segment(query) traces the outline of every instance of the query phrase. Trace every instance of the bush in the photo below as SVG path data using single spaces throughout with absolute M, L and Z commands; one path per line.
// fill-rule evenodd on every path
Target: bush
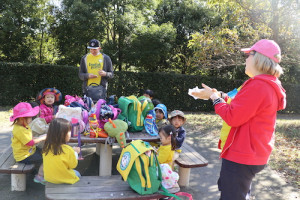
M 78 68 L 71 66 L 45 65 L 34 64 L 12 63 L 0 63 L 0 69 L 1 73 L 0 77 L 1 93 L 0 99 L 1 105 L 14 105 L 22 101 L 29 101 L 35 99 L 39 91 L 45 88 L 50 87 L 54 87 L 60 90 L 64 94 L 81 94 L 81 82 L 78 77 Z

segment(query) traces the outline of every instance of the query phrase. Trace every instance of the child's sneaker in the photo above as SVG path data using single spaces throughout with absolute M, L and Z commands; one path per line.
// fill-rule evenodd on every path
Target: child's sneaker
M 41 183 L 39 184 L 45 185 L 46 183 L 45 179 L 43 179 L 45 178 L 39 175 L 36 175 L 34 178 L 34 182 L 37 183 Z

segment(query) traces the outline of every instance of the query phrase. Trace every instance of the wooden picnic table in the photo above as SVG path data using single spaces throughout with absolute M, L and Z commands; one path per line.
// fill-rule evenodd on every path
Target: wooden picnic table
M 89 136 L 85 136 L 81 133 L 81 143 L 96 143 L 96 153 L 100 156 L 99 171 L 99 176 L 111 176 L 112 172 L 112 146 L 109 144 L 105 144 L 106 142 L 106 138 L 90 138 Z M 160 140 L 159 136 L 150 136 L 148 133 L 144 132 L 137 132 L 133 133 L 127 132 L 126 135 L 126 142 L 128 143 L 134 140 L 142 140 L 148 142 L 159 142 Z M 78 137 L 71 137 L 69 143 L 78 143 Z M 116 139 L 115 142 L 117 142 Z

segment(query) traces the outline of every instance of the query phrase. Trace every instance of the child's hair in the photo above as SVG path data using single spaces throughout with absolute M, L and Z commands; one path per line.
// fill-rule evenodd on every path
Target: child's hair
M 255 65 L 257 69 L 265 74 L 267 74 L 272 75 L 276 77 L 280 77 L 281 74 L 283 74 L 283 70 L 280 65 L 273 60 L 263 55 L 258 52 L 255 52 L 254 59 Z
M 177 134 L 175 129 L 173 125 L 168 125 L 161 127 L 159 130 L 160 133 L 162 131 L 165 136 L 167 137 L 171 135 L 171 149 L 174 150 L 176 149 L 176 140 Z
M 39 106 L 38 102 L 34 101 L 32 101 L 28 103 L 33 107 L 31 108 L 33 108 L 37 106 Z
M 147 88 L 144 92 L 144 94 L 146 94 L 150 96 L 152 99 L 154 96 L 154 92 L 152 90 L 148 89 Z
M 38 102 L 34 101 L 32 101 L 28 103 L 32 106 L 32 108 L 39 106 Z M 37 115 L 33 117 L 32 116 L 32 120 L 37 119 L 35 118 L 39 117 L 39 114 Z
M 158 104 L 162 104 L 161 103 L 158 99 L 153 99 L 152 102 L 155 108 Z
M 44 153 L 47 155 L 49 151 L 52 151 L 54 155 L 58 155 L 62 153 L 63 153 L 62 146 L 60 145 L 65 144 L 66 144 L 66 137 L 67 133 L 71 130 L 71 126 L 69 121 L 65 119 L 61 118 L 55 118 L 50 123 L 47 135 L 43 149 L 43 153 Z
M 161 113 L 163 114 L 165 113 L 161 110 L 163 109 L 160 109 L 156 108 L 155 111 L 157 110 Z
M 18 120 L 20 120 L 22 118 L 26 120 L 28 119 L 26 118 L 32 118 L 33 120 L 33 117 L 22 117 L 15 119 L 11 125 L 12 126 L 13 126 L 18 123 L 19 123 Z M 27 128 L 26 127 L 26 126 L 23 125 L 23 127 Z

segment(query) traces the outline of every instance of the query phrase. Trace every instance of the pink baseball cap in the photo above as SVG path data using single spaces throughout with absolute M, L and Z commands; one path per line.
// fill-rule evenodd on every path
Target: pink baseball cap
M 276 42 L 272 40 L 262 39 L 257 42 L 250 48 L 244 48 L 240 50 L 246 53 L 248 53 L 252 51 L 256 51 L 273 60 L 277 63 L 279 63 L 281 59 L 281 50 L 279 46 Z
M 10 118 L 11 123 L 12 122 L 16 119 L 22 117 L 31 117 L 36 116 L 39 112 L 39 106 L 37 106 L 33 108 L 32 107 L 29 103 L 23 102 L 19 102 L 13 109 L 13 114 Z

